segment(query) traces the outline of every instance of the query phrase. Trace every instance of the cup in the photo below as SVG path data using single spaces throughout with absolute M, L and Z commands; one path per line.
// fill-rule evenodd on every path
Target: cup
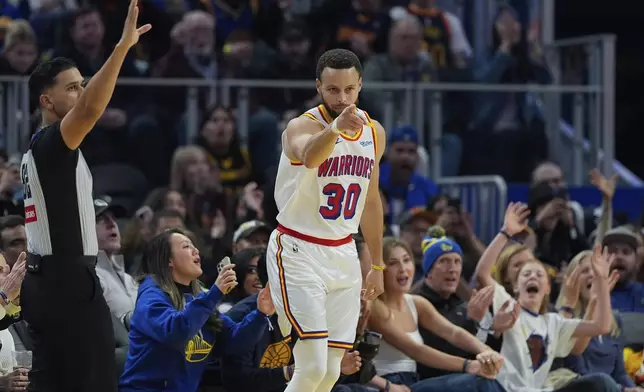
M 32 352 L 24 350 L 12 351 L 13 361 L 13 369 L 25 369 L 30 370 L 32 367 Z

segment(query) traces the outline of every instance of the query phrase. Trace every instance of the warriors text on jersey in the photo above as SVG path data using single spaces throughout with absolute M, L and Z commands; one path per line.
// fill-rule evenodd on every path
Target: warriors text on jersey
M 32 139 L 28 151 L 24 154 L 21 165 L 21 179 L 24 186 L 25 224 L 28 252 L 42 256 L 57 255 L 69 257 L 88 256 L 96 256 L 98 252 L 92 191 L 92 175 L 79 149 L 70 150 L 63 140 L 60 128 L 60 121 L 40 130 Z
M 275 199 L 279 212 L 277 220 L 282 227 L 313 237 L 331 240 L 342 239 L 357 232 L 368 191 L 370 179 L 377 161 L 377 136 L 375 126 L 366 112 L 361 111 L 370 122 L 354 136 L 338 135 L 333 152 L 318 168 L 308 169 L 299 162 L 291 161 L 282 151 L 275 186 Z M 306 111 L 303 115 L 319 123 L 321 130 L 333 121 L 323 105 Z

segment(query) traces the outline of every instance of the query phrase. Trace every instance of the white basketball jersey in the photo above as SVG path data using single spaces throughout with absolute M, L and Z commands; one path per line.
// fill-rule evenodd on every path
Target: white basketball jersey
M 333 152 L 318 168 L 308 169 L 299 162 L 292 161 L 282 152 L 275 185 L 275 199 L 279 212 L 277 220 L 282 227 L 313 237 L 329 240 L 339 240 L 357 232 L 365 203 L 372 173 L 377 162 L 376 154 L 377 142 L 375 126 L 366 112 L 359 110 L 369 122 L 356 136 L 338 135 Z M 310 118 L 319 123 L 321 129 L 334 121 L 322 105 L 307 111 L 302 115 Z

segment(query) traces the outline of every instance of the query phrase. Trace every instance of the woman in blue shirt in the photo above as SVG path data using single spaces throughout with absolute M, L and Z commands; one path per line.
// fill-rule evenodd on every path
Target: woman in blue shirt
M 129 350 L 124 372 L 121 376 L 119 386 L 121 392 L 139 391 L 188 392 L 197 391 L 205 367 L 216 356 L 246 352 L 255 346 L 257 337 L 263 336 L 266 325 L 265 316 L 275 313 L 268 289 L 263 289 L 258 296 L 257 309 L 249 314 L 238 324 L 217 312 L 216 305 L 222 295 L 238 285 L 232 264 L 224 267 L 210 291 L 203 290 L 198 280 L 202 273 L 199 252 L 182 230 L 174 229 L 160 234 L 151 241 L 144 252 L 142 265 L 144 276 L 140 284 L 136 306 L 132 316 L 129 337 Z

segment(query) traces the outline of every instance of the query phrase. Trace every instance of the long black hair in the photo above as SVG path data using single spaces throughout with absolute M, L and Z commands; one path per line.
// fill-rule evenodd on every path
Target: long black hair
M 141 270 L 138 278 L 139 282 L 149 275 L 161 289 L 168 295 L 174 307 L 178 310 L 182 310 L 185 305 L 185 300 L 175 281 L 174 281 L 169 263 L 173 256 L 172 251 L 171 239 L 172 235 L 177 234 L 190 238 L 189 232 L 177 228 L 167 230 L 155 236 L 147 245 L 142 256 Z M 221 330 L 221 323 L 218 312 L 214 311 L 213 314 L 206 323 L 215 332 Z M 190 284 L 192 295 L 196 296 L 202 293 L 204 289 L 198 279 L 193 279 Z

